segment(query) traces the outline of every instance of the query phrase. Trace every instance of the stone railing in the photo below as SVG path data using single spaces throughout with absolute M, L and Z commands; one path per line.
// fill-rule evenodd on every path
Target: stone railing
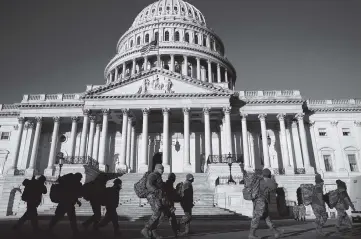
M 334 99 L 332 100 L 307 100 L 307 105 L 321 105 L 325 106 L 330 105 L 330 106 L 339 105 L 346 105 L 361 106 L 361 99 Z
M 258 98 L 262 99 L 263 98 L 294 98 L 301 99 L 301 95 L 299 90 L 273 90 L 271 91 L 239 91 L 239 97 L 242 98 L 248 98 L 246 99 L 252 98 L 256 99 Z
M 76 93 L 72 94 L 46 94 L 28 95 L 24 95 L 23 98 L 22 103 L 35 102 L 42 102 L 46 101 L 53 102 L 72 101 L 79 101 L 81 98 L 82 94 Z
M 207 164 L 216 164 L 220 163 L 223 164 L 227 164 L 230 156 L 232 159 L 232 163 L 239 163 L 243 162 L 243 155 L 241 154 L 223 154 L 221 155 L 209 155 L 207 162 Z
M 68 156 L 63 159 L 63 164 L 76 164 L 87 165 L 95 169 L 99 169 L 99 163 L 91 157 L 87 156 L 82 157 L 78 156 L 74 157 L 75 156 Z M 59 161 L 57 161 L 56 164 L 59 164 Z

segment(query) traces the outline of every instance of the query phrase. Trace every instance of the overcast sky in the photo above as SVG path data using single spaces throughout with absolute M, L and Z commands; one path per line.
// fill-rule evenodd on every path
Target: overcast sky
M 205 15 L 208 27 L 213 28 L 223 41 L 226 49 L 226 55 L 237 71 L 237 81 L 236 90 L 266 90 L 299 89 L 305 99 L 361 98 L 361 0 L 191 0 L 190 2 Z M 66 93 L 84 92 L 86 84 L 104 84 L 103 71 L 108 62 L 115 54 L 116 43 L 121 36 L 131 25 L 137 14 L 153 0 L 0 0 L 0 103 L 11 103 L 20 102 L 23 94 Z

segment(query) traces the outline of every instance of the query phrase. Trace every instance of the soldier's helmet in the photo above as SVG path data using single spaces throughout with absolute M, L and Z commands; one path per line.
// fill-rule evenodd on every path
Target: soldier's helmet
M 113 183 L 115 185 L 121 185 L 122 184 L 122 180 L 121 180 L 118 178 L 114 180 Z
M 38 179 L 39 181 L 44 182 L 46 181 L 46 177 L 43 175 L 41 175 Z
M 189 181 L 194 181 L 194 178 L 192 174 L 187 174 L 186 176 L 186 180 Z

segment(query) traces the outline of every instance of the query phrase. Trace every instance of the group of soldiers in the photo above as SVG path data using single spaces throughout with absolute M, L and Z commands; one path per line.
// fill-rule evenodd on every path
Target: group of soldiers
M 110 177 L 106 174 L 100 174 L 91 182 L 81 185 L 82 174 L 78 173 L 73 174 L 71 173 L 59 177 L 56 182 L 51 187 L 49 195 L 52 202 L 57 203 L 55 214 L 50 221 L 48 229 L 51 232 L 55 225 L 67 214 L 69 219 L 72 231 L 75 237 L 79 234 L 76 218 L 75 205 L 81 206 L 80 197 L 89 201 L 93 211 L 93 215 L 81 224 L 85 230 L 91 225 L 95 231 L 112 221 L 115 236 L 121 235 L 118 222 L 118 215 L 116 210 L 119 204 L 119 194 L 122 187 L 122 181 L 118 178 L 114 179 L 112 187 L 105 187 Z M 160 223 L 164 218 L 168 218 L 173 231 L 176 237 L 188 235 L 192 218 L 193 198 L 193 189 L 192 185 L 194 178 L 192 174 L 186 175 L 185 181 L 179 184 L 181 188 L 174 188 L 174 184 L 176 180 L 176 175 L 172 173 L 168 175 L 168 180 L 163 183 L 162 176 L 164 169 L 162 163 L 161 153 L 153 158 L 153 165 L 146 179 L 147 199 L 153 212 L 150 218 L 140 233 L 146 238 L 153 238 L 157 239 L 162 238 L 157 234 L 156 230 Z M 42 174 L 37 180 L 34 176 L 31 180 L 27 179 L 23 180 L 24 191 L 21 199 L 27 203 L 27 210 L 23 216 L 18 220 L 12 229 L 17 230 L 21 228 L 25 221 L 30 220 L 33 228 L 35 232 L 39 232 L 37 208 L 40 204 L 42 200 L 42 195 L 48 193 L 45 184 L 46 178 Z M 184 215 L 178 222 L 175 213 L 174 202 L 179 202 L 184 211 Z M 106 210 L 105 216 L 101 220 L 101 206 L 105 206 Z M 180 231 L 182 226 L 184 226 L 184 231 Z
M 81 206 L 80 197 L 90 202 L 94 214 L 81 225 L 86 229 L 92 224 L 95 231 L 112 221 L 114 229 L 114 235 L 120 235 L 117 212 L 116 210 L 119 204 L 119 194 L 122 187 L 122 181 L 117 178 L 113 181 L 113 187 L 105 187 L 109 179 L 106 174 L 100 174 L 94 181 L 81 185 L 82 174 L 68 174 L 58 178 L 57 183 L 52 186 L 50 193 L 51 201 L 58 203 L 55 213 L 50 222 L 49 227 L 50 231 L 67 213 L 74 236 L 79 233 L 76 221 L 75 204 Z M 141 231 L 141 235 L 145 238 L 162 238 L 156 231 L 163 218 L 168 218 L 175 236 L 184 236 L 189 234 L 192 217 L 193 199 L 193 186 L 194 178 L 192 174 L 187 174 L 184 182 L 174 187 L 176 177 L 175 173 L 170 173 L 166 182 L 161 179 L 164 171 L 161 154 L 154 156 L 152 166 L 146 177 L 146 197 L 153 213 Z M 251 184 L 258 188 L 252 190 L 253 214 L 250 228 L 249 239 L 257 239 L 256 231 L 262 218 L 274 234 L 275 238 L 279 238 L 283 234 L 283 230 L 277 228 L 269 216 L 268 205 L 270 201 L 270 193 L 277 189 L 277 184 L 269 169 L 263 169 L 262 176 L 251 174 L 244 170 L 244 165 L 240 164 L 244 178 L 251 177 L 257 177 L 258 184 Z M 37 219 L 37 207 L 41 204 L 42 194 L 48 193 L 45 185 L 46 178 L 41 175 L 38 179 L 24 180 L 23 184 L 25 188 L 21 199 L 27 202 L 27 210 L 14 226 L 14 229 L 19 229 L 26 220 L 30 220 L 35 231 L 39 230 Z M 312 199 L 310 204 L 316 217 L 315 223 L 317 234 L 324 235 L 322 228 L 326 222 L 328 217 L 326 206 L 327 199 L 323 192 L 323 181 L 320 175 L 315 175 L 315 187 L 312 191 Z M 355 211 L 354 207 L 347 193 L 347 188 L 344 182 L 337 180 L 337 194 L 339 198 L 335 207 L 337 211 L 337 220 L 336 227 L 339 232 L 343 223 L 350 229 L 352 224 L 346 212 L 350 206 Z M 174 202 L 179 202 L 184 211 L 184 215 L 178 222 L 175 213 Z M 101 205 L 106 206 L 106 214 L 101 221 Z M 300 217 L 304 219 L 304 211 Z M 180 230 L 184 225 L 184 231 Z M 299 206 L 304 207 L 301 202 Z
M 324 181 L 318 173 L 315 177 L 315 183 L 314 192 L 312 196 L 311 206 L 313 211 L 316 218 L 315 221 L 316 231 L 320 236 L 325 236 L 325 234 L 322 230 L 323 226 L 327 222 L 328 216 L 326 209 L 326 204 L 329 204 L 328 199 L 325 195 L 323 189 Z M 356 211 L 354 206 L 347 192 L 347 188 L 346 183 L 340 180 L 336 180 L 337 189 L 334 191 L 337 195 L 336 202 L 334 207 L 337 212 L 336 228 L 338 232 L 342 232 L 341 228 L 344 224 L 348 229 L 352 229 L 352 223 L 346 211 L 350 208 L 354 211 Z M 330 209 L 332 207 L 329 205 Z

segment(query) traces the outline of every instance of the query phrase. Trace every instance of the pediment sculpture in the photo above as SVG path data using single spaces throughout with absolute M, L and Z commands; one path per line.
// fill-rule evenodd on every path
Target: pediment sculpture
M 169 79 L 162 78 L 164 79 L 159 79 L 159 78 L 158 74 L 155 79 L 150 79 L 152 80 L 146 79 L 144 79 L 141 85 L 138 90 L 137 94 L 157 93 L 174 93 L 173 89 L 172 91 L 173 85 L 172 81 L 168 78 Z

